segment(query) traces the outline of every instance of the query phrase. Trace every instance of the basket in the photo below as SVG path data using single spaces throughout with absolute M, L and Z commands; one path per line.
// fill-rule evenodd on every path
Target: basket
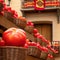
M 48 58 L 45 60 L 55 60 L 54 56 L 53 58 L 46 57 Z
M 42 51 L 40 57 L 41 59 L 45 59 L 46 60 L 48 55 L 48 52 L 46 52 Z
M 26 27 L 27 21 L 25 20 L 26 21 L 18 19 L 18 23 L 21 28 L 24 29 Z
M 39 38 L 37 38 L 37 43 L 38 41 L 41 46 L 43 42 L 40 38 Z
M 4 12 L 4 17 L 5 17 L 9 20 L 13 21 L 13 14 L 9 12 L 5 11 Z
M 32 41 L 37 43 L 37 39 L 38 38 L 34 37 L 33 36 L 34 40 L 35 41 Z
M 25 60 L 27 55 L 26 49 L 22 47 L 18 47 L 10 46 L 2 46 L 4 47 L 0 47 L 0 60 Z
M 46 47 L 47 45 L 48 44 L 42 41 L 42 44 L 41 45 Z
M 33 56 L 39 58 L 40 58 L 41 52 L 37 47 L 33 46 L 29 46 L 28 51 L 28 55 Z
M 60 56 L 60 44 L 59 46 L 59 50 L 57 54 L 55 55 Z
M 0 3 L 0 13 L 3 9 L 3 5 L 4 4 Z
M 47 60 L 56 60 L 54 58 L 50 59 L 52 58 L 47 58 Z
M 54 52 L 49 49 L 48 48 L 48 53 L 52 55 L 54 55 Z
M 42 59 L 31 56 L 27 55 L 27 56 L 26 60 L 40 60 Z
M 18 27 L 18 19 L 13 17 L 10 18 L 12 18 L 12 22 L 16 24 Z
M 32 42 L 37 42 L 37 38 L 34 37 L 32 33 L 31 34 L 26 31 L 26 35 L 28 39 Z
M 26 26 L 25 29 L 27 32 L 32 33 L 34 28 L 33 26 Z

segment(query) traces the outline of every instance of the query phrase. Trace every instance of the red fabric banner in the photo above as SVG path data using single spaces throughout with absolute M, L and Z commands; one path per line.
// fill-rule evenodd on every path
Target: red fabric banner
M 45 6 L 45 0 L 34 0 L 35 4 L 35 6 L 34 6 L 36 10 L 44 10 Z

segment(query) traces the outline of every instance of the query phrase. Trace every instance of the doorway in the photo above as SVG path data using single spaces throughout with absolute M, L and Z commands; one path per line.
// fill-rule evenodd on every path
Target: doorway
M 37 28 L 40 34 L 44 36 L 45 38 L 51 42 L 52 40 L 52 24 L 35 24 L 35 28 Z

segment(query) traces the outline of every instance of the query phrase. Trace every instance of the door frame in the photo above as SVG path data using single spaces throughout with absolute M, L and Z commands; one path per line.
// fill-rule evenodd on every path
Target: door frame
M 53 22 L 51 21 L 31 21 L 35 24 L 51 24 L 52 31 L 51 32 L 51 36 L 52 34 L 51 39 L 52 39 L 51 42 L 53 41 Z

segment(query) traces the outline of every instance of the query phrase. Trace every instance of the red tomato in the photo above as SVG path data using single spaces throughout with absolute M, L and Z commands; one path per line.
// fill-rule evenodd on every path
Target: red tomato
M 2 37 L 3 39 L 6 43 L 6 45 L 11 46 L 24 46 L 24 45 L 26 42 L 26 34 L 24 30 L 17 28 L 10 28 L 4 32 Z
M 24 47 L 27 48 L 28 48 L 28 44 L 25 44 Z
M 31 46 L 36 46 L 37 44 L 35 42 L 31 42 Z
M 26 40 L 27 45 L 29 41 L 30 43 L 29 39 L 26 39 Z
M 26 18 L 21 16 L 17 18 L 21 20 L 23 21 L 26 21 Z
M 41 34 L 39 33 L 34 34 L 35 37 L 37 37 Z
M 5 41 L 1 39 L 0 42 L 0 46 L 4 46 L 5 45 Z
M 39 32 L 38 31 L 36 28 L 35 28 L 33 31 L 34 34 Z

